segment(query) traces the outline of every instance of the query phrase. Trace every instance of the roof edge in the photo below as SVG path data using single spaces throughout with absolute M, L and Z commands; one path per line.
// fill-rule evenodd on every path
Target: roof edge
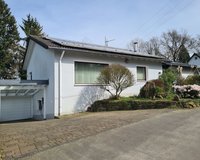
M 30 42 L 30 39 L 39 44 L 46 49 L 49 49 L 49 46 L 35 38 L 35 36 L 33 35 L 31 35 L 28 37 Z M 41 38 L 43 38 L 42 36 Z
M 189 62 L 195 55 L 199 57 L 200 59 L 200 55 L 198 53 L 194 53 L 190 58 L 188 61 Z
M 87 51 L 94 51 L 98 53 L 109 53 L 119 55 L 139 57 L 150 58 L 154 59 L 158 59 L 162 60 L 167 59 L 164 56 L 160 55 L 161 56 L 156 55 L 152 55 L 135 53 L 133 51 L 133 53 L 126 49 L 110 47 L 108 47 L 108 49 L 98 49 L 88 47 L 74 46 L 69 45 L 71 46 L 64 45 L 55 41 L 49 37 L 45 37 L 30 35 L 29 37 L 29 41 L 31 40 L 40 45 L 46 49 L 64 50 L 70 50 Z M 53 44 L 59 45 L 57 46 L 59 47 L 55 46 L 48 45 L 48 41 Z M 98 46 L 102 47 L 104 46 L 94 44 L 95 45 L 93 46 Z M 77 43 L 74 41 L 68 41 L 72 43 Z M 83 44 L 80 42 L 76 42 L 81 44 Z M 86 44 L 89 45 L 93 45 L 93 44 Z M 120 51 L 115 51 L 115 49 L 118 50 Z M 47 43 L 44 42 L 47 41 Z M 40 39 L 41 37 L 41 41 Z

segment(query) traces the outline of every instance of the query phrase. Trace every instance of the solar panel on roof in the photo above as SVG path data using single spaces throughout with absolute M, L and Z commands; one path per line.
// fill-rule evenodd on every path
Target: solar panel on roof
M 165 57 L 155 55 L 151 55 L 137 52 L 133 52 L 135 51 L 119 48 L 110 47 L 94 44 L 85 43 L 74 41 L 66 40 L 55 38 L 47 37 L 43 37 L 47 40 L 51 40 L 49 41 L 54 42 L 61 46 L 54 48 L 62 48 L 63 45 L 63 48 L 70 47 L 78 49 L 88 49 L 98 51 L 104 52 L 105 50 L 105 53 L 111 53 L 124 54 L 134 56 L 139 56 L 153 58 L 157 58 L 162 59 Z
M 73 41 L 65 40 L 54 38 L 47 37 L 47 39 L 51 40 L 61 45 L 63 45 L 67 47 L 79 47 L 89 49 L 91 49 L 103 51 L 108 51 L 113 52 L 124 53 L 134 55 L 132 54 L 138 55 L 142 55 L 149 56 L 146 54 L 136 53 L 131 50 L 124 49 L 111 47 L 104 46 L 93 44 L 84 43 Z

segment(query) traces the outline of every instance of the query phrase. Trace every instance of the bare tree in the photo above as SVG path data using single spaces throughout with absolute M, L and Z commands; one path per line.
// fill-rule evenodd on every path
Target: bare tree
M 191 37 L 185 32 L 179 33 L 175 30 L 171 30 L 173 31 L 168 31 L 167 33 L 163 33 L 163 35 L 161 37 L 161 43 L 163 51 L 163 52 L 167 58 L 173 61 L 178 61 L 179 57 L 180 49 L 181 51 L 182 46 L 186 47 L 188 50 L 193 48 L 194 47 L 194 43 Z
M 135 44 L 133 43 L 137 42 L 138 43 L 137 50 L 137 51 L 141 53 L 154 55 L 158 55 L 162 54 L 160 52 L 160 42 L 159 38 L 155 37 L 151 38 L 149 41 L 145 41 L 141 39 L 137 38 L 131 41 L 128 45 L 128 49 L 134 50 Z
M 116 98 L 117 99 L 119 98 L 122 91 L 127 88 L 133 85 L 134 79 L 133 74 L 125 67 L 121 65 L 117 64 L 113 64 L 109 66 L 104 68 L 101 72 L 99 77 L 98 78 L 98 83 L 101 84 L 101 88 L 110 93 L 112 98 Z
M 161 54 L 160 49 L 160 40 L 156 37 L 151 38 L 148 42 L 147 40 L 145 43 L 145 49 L 146 53 L 153 55 L 160 55 Z
M 145 41 L 139 38 L 136 38 L 132 40 L 127 46 L 128 49 L 130 50 L 134 50 L 135 48 L 134 49 L 135 45 L 135 42 L 137 42 L 137 52 L 145 53 L 144 52 L 146 53 L 145 46 Z
M 199 35 L 194 39 L 193 40 L 195 44 L 195 48 L 194 46 L 193 52 L 198 53 L 200 53 L 200 35 Z

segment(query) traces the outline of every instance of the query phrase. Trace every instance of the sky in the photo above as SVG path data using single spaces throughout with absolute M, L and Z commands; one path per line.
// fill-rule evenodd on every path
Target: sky
M 39 22 L 43 27 L 43 31 L 50 37 L 89 43 L 104 45 L 105 43 L 105 37 L 109 40 L 114 40 L 109 42 L 109 46 L 121 48 L 127 48 L 127 44 L 132 40 L 138 38 L 148 40 L 152 37 L 159 36 L 163 33 L 176 28 L 179 31 L 187 31 L 192 36 L 200 35 L 200 0 L 5 0 L 12 13 L 15 17 L 18 25 L 22 25 L 22 21 L 29 13 L 34 17 L 36 17 Z M 20 36 L 24 36 L 23 32 L 19 28 Z

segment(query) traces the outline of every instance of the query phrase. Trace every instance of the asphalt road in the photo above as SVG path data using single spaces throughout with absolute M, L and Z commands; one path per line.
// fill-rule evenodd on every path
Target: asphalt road
M 63 160 L 200 160 L 200 109 L 194 109 L 192 110 L 177 110 L 172 112 L 166 113 L 161 114 L 154 117 L 137 122 L 129 125 L 114 129 L 101 133 L 97 135 L 75 141 L 71 143 L 67 143 L 63 145 L 41 152 L 37 153 L 30 157 L 25 157 L 24 160 L 56 160 L 54 159 Z

